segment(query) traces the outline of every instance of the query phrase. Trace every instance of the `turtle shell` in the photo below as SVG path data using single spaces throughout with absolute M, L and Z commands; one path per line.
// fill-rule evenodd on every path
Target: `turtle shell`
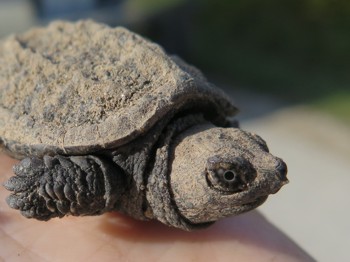
M 233 115 L 237 110 L 223 92 L 209 83 L 199 71 L 176 57 L 168 56 L 161 47 L 121 27 L 114 28 L 88 20 L 74 23 L 60 21 L 52 23 L 47 27 L 33 29 L 22 34 L 10 36 L 0 42 L 0 144 L 15 156 L 51 154 L 55 153 L 72 154 L 87 154 L 100 149 L 117 147 L 126 143 L 146 132 L 158 121 L 169 115 L 194 106 L 211 108 L 213 118 Z

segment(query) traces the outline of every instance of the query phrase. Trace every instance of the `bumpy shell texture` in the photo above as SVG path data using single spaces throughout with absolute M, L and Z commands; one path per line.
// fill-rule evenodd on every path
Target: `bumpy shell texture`
M 85 154 L 99 149 L 116 147 L 126 143 L 148 130 L 158 121 L 172 112 L 176 112 L 193 104 L 209 105 L 216 110 L 215 114 L 224 116 L 233 115 L 237 110 L 222 92 L 207 82 L 200 72 L 177 58 L 168 56 L 161 47 L 121 27 L 113 28 L 91 21 L 83 21 L 72 23 L 59 21 L 51 24 L 45 28 L 37 28 L 22 34 L 12 36 L 0 42 L 0 145 L 8 149 L 16 157 L 29 154 L 40 155 L 51 153 Z

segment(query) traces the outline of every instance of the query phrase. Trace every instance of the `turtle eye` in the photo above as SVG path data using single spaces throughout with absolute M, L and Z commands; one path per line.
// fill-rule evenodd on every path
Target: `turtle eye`
M 222 191 L 233 193 L 243 191 L 247 186 L 246 182 L 242 176 L 235 170 L 231 169 L 227 170 L 221 169 L 217 169 L 219 170 L 210 170 L 207 175 L 207 178 L 210 185 L 215 189 Z
M 252 167 L 248 161 L 233 161 L 228 163 L 218 162 L 213 165 L 212 161 L 207 170 L 207 181 L 210 187 L 216 190 L 223 192 L 230 193 L 234 193 L 243 191 L 247 189 L 249 183 L 254 179 L 256 175 L 256 171 Z
M 236 173 L 232 170 L 228 170 L 224 172 L 224 176 L 223 177 L 227 182 L 231 182 L 235 180 L 237 177 Z

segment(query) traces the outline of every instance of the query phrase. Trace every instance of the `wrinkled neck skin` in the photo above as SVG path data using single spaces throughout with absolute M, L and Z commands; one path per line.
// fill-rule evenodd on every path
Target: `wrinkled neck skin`
M 154 161 L 154 151 L 158 140 L 166 123 L 160 122 L 155 126 L 145 135 L 124 146 L 121 147 L 114 151 L 107 150 L 104 154 L 115 163 L 123 170 L 126 183 L 125 186 L 125 192 L 121 197 L 114 209 L 115 210 L 140 220 L 148 220 L 149 218 L 144 215 L 144 210 L 147 209 L 146 194 L 147 181 L 144 177 L 151 171 Z
M 179 216 L 175 206 L 171 199 L 168 180 L 168 168 L 170 144 L 174 137 L 191 127 L 207 121 L 199 114 L 197 115 L 187 115 L 167 121 L 160 122 L 144 136 L 137 139 L 131 143 L 112 152 L 106 151 L 104 154 L 120 167 L 123 169 L 126 179 L 126 193 L 122 195 L 120 200 L 116 206 L 115 210 L 141 220 L 156 219 L 171 226 L 182 227 L 184 226 L 176 226 L 172 220 L 165 218 L 169 215 L 172 217 Z
M 178 135 L 181 134 L 191 127 L 201 125 L 205 123 L 210 124 L 200 115 L 190 115 L 174 120 L 165 128 L 157 144 L 153 168 L 148 177 L 147 185 L 146 197 L 149 209 L 145 210 L 145 215 L 150 218 L 154 218 L 167 225 L 189 231 L 206 227 L 212 224 L 212 222 L 206 223 L 208 222 L 198 223 L 194 224 L 190 222 L 180 213 L 174 200 L 170 182 L 171 172 L 171 164 L 173 155 L 173 142 Z

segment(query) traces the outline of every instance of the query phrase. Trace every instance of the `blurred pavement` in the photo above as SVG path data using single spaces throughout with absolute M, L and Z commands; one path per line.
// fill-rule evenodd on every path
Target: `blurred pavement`
M 350 127 L 338 121 L 327 115 L 304 106 L 283 106 L 282 102 L 272 98 L 240 91 L 236 92 L 227 90 L 237 103 L 240 109 L 241 128 L 257 133 L 266 140 L 272 153 L 284 159 L 288 166 L 288 177 L 291 182 L 281 189 L 276 195 L 272 195 L 259 210 L 272 222 L 293 239 L 303 248 L 318 261 L 350 261 L 350 255 L 348 250 L 350 241 L 350 144 Z

